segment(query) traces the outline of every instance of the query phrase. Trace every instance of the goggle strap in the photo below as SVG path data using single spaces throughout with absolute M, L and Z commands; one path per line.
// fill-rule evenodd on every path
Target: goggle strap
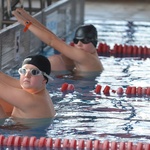
M 47 75 L 45 72 L 42 74 L 52 81 L 54 80 L 51 76 Z

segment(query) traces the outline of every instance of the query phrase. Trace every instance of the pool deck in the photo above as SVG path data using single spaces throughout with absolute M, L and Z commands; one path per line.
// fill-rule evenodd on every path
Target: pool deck
M 98 19 L 98 18 L 102 20 L 117 20 L 134 21 L 150 21 L 149 12 L 150 14 L 150 1 L 148 0 L 85 0 L 85 21 L 88 17 L 88 19 Z M 35 0 L 33 2 L 35 7 L 39 6 L 39 1 Z M 58 1 L 60 0 L 52 0 L 52 4 Z M 26 0 L 25 0 L 24 1 L 25 7 L 27 2 Z
M 88 18 L 95 19 L 100 18 L 98 19 L 111 20 L 117 20 L 134 21 L 150 21 L 149 12 L 150 14 L 150 1 L 148 0 L 85 0 L 85 20 Z M 38 6 L 39 8 L 39 1 L 35 0 L 33 2 L 36 7 Z M 60 0 L 52 0 L 52 4 L 58 1 Z M 26 0 L 24 0 L 25 5 L 27 5 L 26 2 Z
M 141 1 L 135 0 L 120 1 L 110 0 L 94 0 L 96 1 L 90 0 L 85 0 L 85 20 L 88 19 L 92 19 L 109 20 L 117 20 L 134 21 L 150 21 L 149 12 L 150 14 L 150 2 L 144 0 L 140 2 Z

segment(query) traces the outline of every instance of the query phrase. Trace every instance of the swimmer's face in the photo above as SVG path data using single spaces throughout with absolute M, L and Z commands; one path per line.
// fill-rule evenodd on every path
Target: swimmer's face
M 36 92 L 40 91 L 45 87 L 46 81 L 43 75 L 42 74 L 38 75 L 33 75 L 31 72 L 32 70 L 39 69 L 33 65 L 29 64 L 26 64 L 21 67 L 27 70 L 25 74 L 20 74 L 20 84 L 23 89 L 27 91 L 32 93 L 36 93 Z

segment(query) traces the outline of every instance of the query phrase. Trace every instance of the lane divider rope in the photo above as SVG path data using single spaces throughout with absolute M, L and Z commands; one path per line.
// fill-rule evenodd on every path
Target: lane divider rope
M 110 50 L 110 46 L 105 43 L 99 43 L 97 50 L 99 56 L 107 56 L 122 57 L 135 57 L 146 58 L 150 58 L 150 48 L 146 47 L 148 46 L 143 46 L 129 45 L 115 44 L 113 48 L 111 49 Z
M 110 86 L 106 85 L 103 89 L 102 91 L 102 86 L 98 84 L 95 88 L 94 91 L 96 94 L 102 94 L 102 93 L 107 96 L 110 95 L 111 91 L 113 93 L 117 93 L 118 96 L 122 96 L 124 94 L 128 97 L 141 97 L 145 96 L 149 97 L 150 95 L 150 87 L 142 87 L 138 86 L 140 87 L 131 86 L 127 86 L 127 88 L 125 89 L 121 87 L 118 87 L 117 90 L 111 89 Z
M 127 86 L 127 88 L 126 89 L 122 87 L 119 87 L 115 90 L 111 88 L 111 87 L 107 85 L 104 87 L 103 87 L 99 84 L 97 85 L 96 86 L 94 90 L 93 90 L 95 94 L 103 94 L 107 96 L 110 96 L 112 92 L 114 95 L 115 93 L 119 96 L 123 96 L 124 95 L 128 97 L 141 97 L 145 96 L 149 97 L 150 95 L 150 87 L 145 87 L 137 86 L 139 87 L 131 86 Z M 63 83 L 60 89 L 60 91 L 65 93 L 66 92 L 70 93 L 74 92 L 75 88 L 73 84 L 71 84 L 64 82 L 66 83 Z
M 93 90 L 95 94 L 104 94 L 106 96 L 110 96 L 113 92 L 113 94 L 117 94 L 119 96 L 124 96 L 124 95 L 128 97 L 146 97 L 144 96 L 149 97 L 150 95 L 150 87 L 142 87 L 138 86 L 140 87 L 132 86 L 127 86 L 127 88 L 119 87 L 116 89 L 115 90 L 111 88 L 111 87 L 107 85 L 104 87 L 103 87 L 99 84 L 97 85 L 96 86 L 94 90 Z M 66 82 L 64 83 L 63 83 L 60 89 L 61 92 L 66 93 L 66 92 L 69 93 L 73 93 L 75 89 L 74 85 L 72 84 L 70 84 Z
M 111 49 L 109 45 L 105 43 L 99 43 L 97 47 L 97 52 L 99 56 L 104 56 L 111 57 L 109 56 L 120 57 L 138 57 L 146 59 L 146 58 L 150 58 L 150 48 L 146 47 L 148 46 L 143 46 L 129 45 L 123 44 L 125 45 L 119 44 L 114 44 L 113 48 Z M 74 46 L 74 43 L 72 42 L 69 43 L 71 44 L 69 45 Z
M 107 140 L 103 141 L 97 140 L 91 141 L 93 140 L 88 140 L 78 139 L 80 140 L 72 139 L 65 139 L 55 138 L 57 139 L 41 137 L 38 140 L 36 137 L 32 136 L 33 137 L 23 136 L 25 137 L 17 136 L 11 136 L 5 137 L 4 135 L 0 135 L 0 147 L 35 147 L 44 148 L 42 147 L 51 148 L 65 148 L 74 149 L 83 149 L 106 150 L 150 150 L 150 144 L 146 143 L 138 142 L 139 143 L 127 142 L 121 142 L 111 141 L 111 142 Z

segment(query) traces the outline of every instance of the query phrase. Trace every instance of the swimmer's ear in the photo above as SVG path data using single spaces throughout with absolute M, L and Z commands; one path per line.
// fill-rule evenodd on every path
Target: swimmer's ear
M 45 85 L 48 81 L 44 76 L 43 81 L 43 82 Z

